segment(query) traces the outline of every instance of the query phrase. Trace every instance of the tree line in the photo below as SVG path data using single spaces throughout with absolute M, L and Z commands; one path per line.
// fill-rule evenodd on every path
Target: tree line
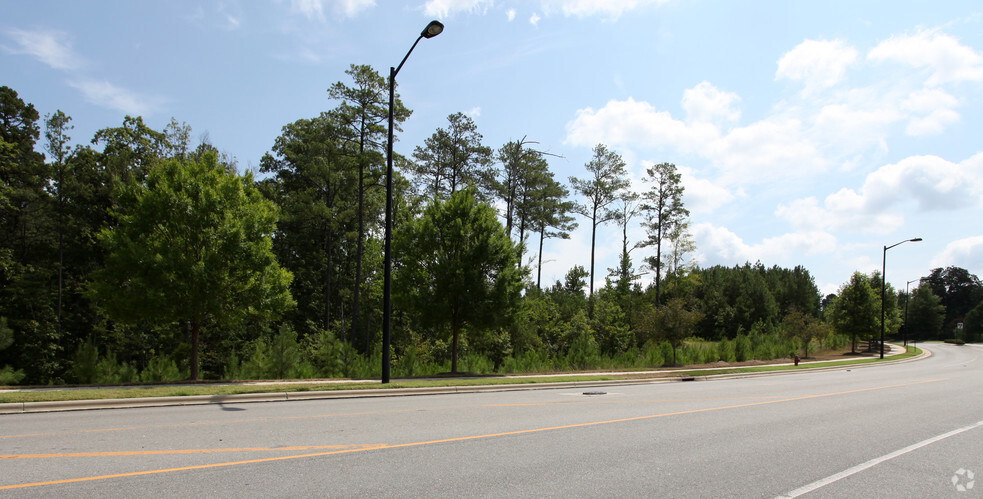
M 335 108 L 285 125 L 253 175 L 205 140 L 192 148 L 190 126 L 173 120 L 162 130 L 153 130 L 139 117 L 126 117 L 121 126 L 99 129 L 88 144 L 71 146 L 71 118 L 60 110 L 43 118 L 11 88 L 0 89 L 0 384 L 123 382 L 210 378 L 378 377 L 381 352 L 382 251 L 388 82 L 370 67 L 354 65 L 328 91 Z M 687 362 L 737 361 L 787 356 L 792 350 L 832 347 L 869 336 L 869 298 L 880 288 L 876 276 L 855 275 L 835 296 L 821 297 L 808 270 L 751 265 L 701 268 L 690 257 L 694 250 L 679 172 L 671 162 L 648 167 L 645 191 L 632 192 L 621 155 L 598 143 L 582 175 L 560 182 L 548 166 L 551 155 L 526 136 L 491 149 L 470 117 L 457 112 L 409 155 L 395 158 L 393 365 L 396 375 L 649 366 Z M 964 335 L 978 331 L 982 287 L 977 277 L 953 268 L 936 270 L 910 296 L 909 319 L 928 338 L 965 321 Z M 540 279 L 544 240 L 568 237 L 581 223 L 592 232 L 590 256 L 552 285 Z M 597 278 L 594 255 L 598 227 L 616 223 L 622 235 L 620 263 Z M 890 333 L 902 325 L 898 293 L 890 291 Z M 412 114 L 397 97 L 393 114 L 397 127 Z M 628 241 L 633 222 L 646 229 L 643 241 Z M 633 263 L 632 251 L 651 247 L 655 254 Z M 938 329 L 924 329 L 925 322 L 942 314 Z M 651 273 L 652 285 L 642 288 L 639 277 Z

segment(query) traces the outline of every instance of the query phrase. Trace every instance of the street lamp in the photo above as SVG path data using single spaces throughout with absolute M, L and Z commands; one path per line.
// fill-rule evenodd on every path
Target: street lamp
M 386 191 L 385 233 L 384 238 L 384 279 L 383 318 L 382 375 L 382 383 L 389 383 L 390 379 L 391 311 L 391 284 L 392 257 L 391 252 L 392 230 L 393 194 L 393 157 L 394 99 L 395 77 L 407 59 L 421 39 L 434 37 L 440 34 L 444 27 L 441 22 L 433 20 L 424 29 L 401 61 L 398 66 L 390 68 L 389 85 L 388 131 L 387 150 Z
M 904 325 L 904 344 L 907 349 L 907 345 L 908 346 L 907 342 L 908 316 L 908 303 L 910 299 L 909 286 L 912 282 L 921 281 L 921 278 L 912 280 L 906 282 L 905 306 Z
M 890 246 L 884 246 L 882 260 L 882 277 L 881 300 L 881 317 L 880 358 L 884 359 L 885 309 L 886 274 L 886 254 L 887 250 L 904 243 L 909 242 L 917 242 L 922 241 L 922 238 L 914 238 L 896 243 Z

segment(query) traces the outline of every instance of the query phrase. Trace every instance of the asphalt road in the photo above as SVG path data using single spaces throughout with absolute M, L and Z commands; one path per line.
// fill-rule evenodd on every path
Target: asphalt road
M 356 399 L 0 415 L 0 497 L 473 497 L 783 497 L 983 497 L 983 448 L 983 347 L 932 345 L 933 357 L 903 364 L 723 380 L 614 386 L 590 389 L 606 393 L 585 396 L 583 388 Z

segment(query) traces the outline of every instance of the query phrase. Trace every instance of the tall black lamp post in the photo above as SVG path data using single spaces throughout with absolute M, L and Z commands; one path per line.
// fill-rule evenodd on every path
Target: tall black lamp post
M 882 278 L 881 301 L 881 313 L 880 358 L 884 359 L 885 311 L 886 274 L 886 254 L 887 250 L 904 243 L 909 242 L 915 242 L 922 241 L 922 238 L 915 238 L 902 241 L 889 246 L 884 246 L 882 260 Z
M 392 231 L 393 193 L 393 153 L 394 103 L 395 77 L 407 59 L 421 39 L 435 37 L 443 31 L 444 27 L 441 22 L 434 20 L 429 23 L 421 33 L 397 67 L 390 67 L 389 86 L 388 131 L 387 150 L 386 189 L 386 202 L 384 248 L 384 281 L 383 314 L 382 376 L 381 382 L 385 384 L 390 382 L 391 312 L 391 284 L 392 256 L 391 251 Z

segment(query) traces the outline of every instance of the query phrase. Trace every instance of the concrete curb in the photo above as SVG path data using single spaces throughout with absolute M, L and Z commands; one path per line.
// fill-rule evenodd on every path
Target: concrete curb
M 490 392 L 582 388 L 642 384 L 653 384 L 686 381 L 706 381 L 744 378 L 757 376 L 786 375 L 812 372 L 872 367 L 904 363 L 931 357 L 931 352 L 923 348 L 921 355 L 905 359 L 872 363 L 855 364 L 777 371 L 740 373 L 697 376 L 684 376 L 614 380 L 543 383 L 407 388 L 388 388 L 357 390 L 302 391 L 220 395 L 205 395 L 64 401 L 0 403 L 0 415 L 84 410 L 203 405 L 213 404 L 217 405 L 260 402 L 278 402 L 312 400 L 361 398 Z

